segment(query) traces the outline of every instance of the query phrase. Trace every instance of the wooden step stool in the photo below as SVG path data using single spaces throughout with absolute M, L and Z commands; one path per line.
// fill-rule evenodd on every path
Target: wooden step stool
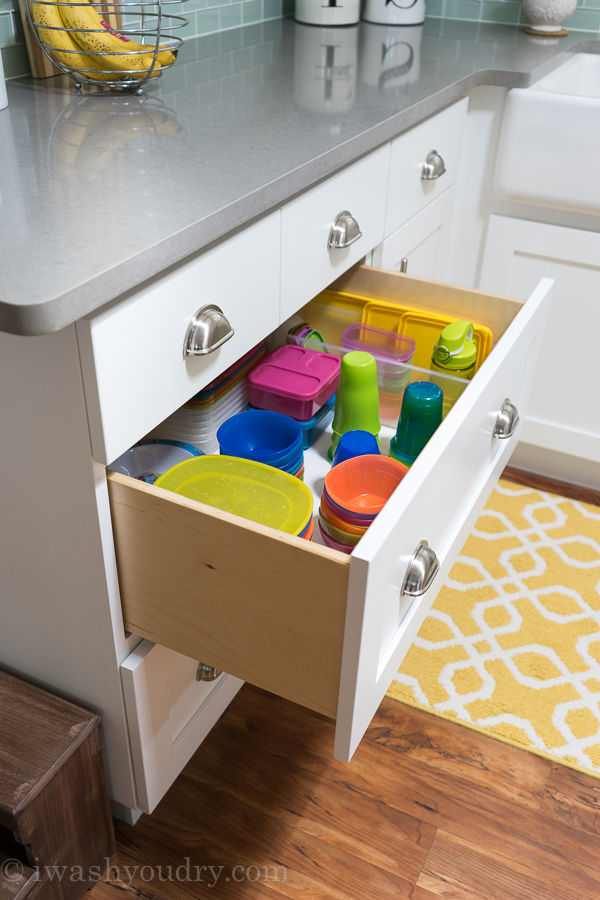
M 117 852 L 106 786 L 98 733 L 100 717 L 0 671 L 0 900 L 16 900 L 27 896 L 28 900 L 77 900 L 105 875 L 109 862 Z

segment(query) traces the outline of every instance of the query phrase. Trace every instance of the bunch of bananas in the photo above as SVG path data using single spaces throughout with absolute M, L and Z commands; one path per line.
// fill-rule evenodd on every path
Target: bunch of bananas
M 93 81 L 138 80 L 143 79 L 151 69 L 154 56 L 154 48 L 131 40 L 111 27 L 88 0 L 79 0 L 74 6 L 46 1 L 42 3 L 30 2 L 31 14 L 41 40 L 54 60 Z M 164 68 L 174 64 L 177 52 L 167 49 L 160 49 L 157 55 L 156 62 L 150 77 L 156 77 Z

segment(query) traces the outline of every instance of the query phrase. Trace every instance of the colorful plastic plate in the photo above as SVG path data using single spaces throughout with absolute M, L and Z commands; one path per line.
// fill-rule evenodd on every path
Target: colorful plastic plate
M 202 451 L 187 443 L 175 440 L 165 439 L 144 439 L 128 450 L 108 467 L 111 470 L 133 477 L 151 484 L 156 482 L 158 477 L 172 467 L 183 461 L 203 455 Z
M 299 535 L 309 523 L 313 510 L 313 498 L 310 490 L 300 479 L 273 467 L 242 458 L 217 455 L 206 455 L 181 463 L 168 471 L 156 481 L 156 485 L 208 505 L 272 527 L 293 535 Z

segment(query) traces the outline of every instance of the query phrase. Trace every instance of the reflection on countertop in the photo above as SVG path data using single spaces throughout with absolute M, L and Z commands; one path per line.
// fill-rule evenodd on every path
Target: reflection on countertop
M 323 29 L 280 19 L 185 41 L 175 66 L 150 85 L 140 102 L 128 95 L 110 97 L 88 88 L 78 98 L 69 79 L 61 76 L 38 81 L 26 77 L 8 82 L 9 106 L 0 112 L 0 144 L 7 148 L 0 171 L 3 265 L 0 269 L 0 329 L 27 334 L 59 329 L 266 212 L 461 97 L 479 84 L 526 87 L 560 64 L 573 49 L 599 50 L 600 43 L 572 32 L 560 42 L 533 41 L 518 27 L 429 19 L 421 26 L 390 26 L 365 23 L 343 29 Z M 65 245 L 79 249 L 65 258 Z

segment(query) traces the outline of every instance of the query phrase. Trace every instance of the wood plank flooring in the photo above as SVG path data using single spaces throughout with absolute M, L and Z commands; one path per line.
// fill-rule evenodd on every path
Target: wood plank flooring
M 152 815 L 142 817 L 135 827 L 117 824 L 118 853 L 107 881 L 94 887 L 89 900 L 117 900 L 124 895 L 143 900 L 183 900 L 205 897 L 242 900 L 460 900 L 598 900 L 600 896 L 600 781 L 386 698 L 350 765 L 333 759 L 334 723 L 323 717 L 246 684 Z M 538 480 L 532 486 L 565 494 L 563 484 Z M 594 491 L 575 498 L 595 502 Z

